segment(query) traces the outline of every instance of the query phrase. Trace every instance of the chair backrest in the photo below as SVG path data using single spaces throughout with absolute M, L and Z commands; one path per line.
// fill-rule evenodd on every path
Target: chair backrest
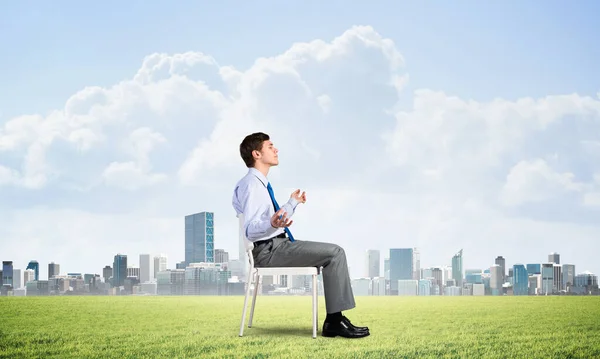
M 245 218 L 243 213 L 239 213 L 237 217 L 238 217 L 239 231 L 239 240 L 240 246 L 244 248 L 247 256 L 248 261 L 250 265 L 250 269 L 254 267 L 254 262 L 253 258 L 252 251 L 254 247 L 253 242 L 247 239 L 244 226 L 245 222 Z

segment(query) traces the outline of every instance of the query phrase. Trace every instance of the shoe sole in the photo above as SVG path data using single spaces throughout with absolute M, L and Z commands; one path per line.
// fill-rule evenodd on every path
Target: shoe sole
M 360 334 L 362 335 L 358 336 L 347 337 L 334 332 L 322 332 L 322 336 L 325 337 L 334 337 L 339 336 L 344 338 L 353 339 L 363 338 L 368 336 L 371 334 L 368 332 L 362 333 Z

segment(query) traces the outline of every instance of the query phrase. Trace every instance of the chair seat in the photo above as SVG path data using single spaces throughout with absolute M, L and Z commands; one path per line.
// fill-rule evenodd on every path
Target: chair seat
M 316 267 L 254 267 L 255 270 L 257 270 L 259 275 L 319 275 L 318 271 Z

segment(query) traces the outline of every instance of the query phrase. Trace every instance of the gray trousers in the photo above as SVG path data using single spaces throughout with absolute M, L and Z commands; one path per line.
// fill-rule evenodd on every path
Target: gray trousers
M 292 242 L 286 238 L 275 238 L 270 242 L 257 244 L 252 251 L 256 267 L 323 267 L 322 272 L 326 309 L 327 313 L 334 313 L 355 308 L 355 302 L 352 290 L 345 252 L 339 245 L 328 243 L 296 240 Z

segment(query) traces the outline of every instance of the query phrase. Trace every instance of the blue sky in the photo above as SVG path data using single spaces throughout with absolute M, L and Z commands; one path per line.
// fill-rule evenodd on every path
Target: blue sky
M 248 68 L 257 57 L 273 56 L 286 49 L 294 42 L 333 38 L 352 25 L 373 25 L 381 35 L 392 38 L 406 59 L 411 76 L 411 87 L 426 87 L 469 98 L 485 100 L 500 96 L 511 100 L 520 97 L 575 92 L 591 96 L 597 92 L 600 75 L 596 67 L 600 60 L 600 47 L 595 36 L 600 28 L 594 16 L 600 11 L 600 3 L 582 0 L 575 5 L 561 1 L 528 2 L 510 1 L 500 3 L 450 2 L 436 4 L 388 1 L 365 3 L 334 1 L 290 1 L 283 5 L 268 1 L 246 2 L 224 1 L 215 2 L 187 1 L 177 2 L 108 1 L 94 4 L 73 2 L 62 6 L 45 2 L 15 2 L 2 4 L 0 46 L 11 55 L 0 58 L 0 65 L 6 72 L 0 85 L 0 117 L 5 119 L 21 113 L 43 112 L 63 104 L 70 95 L 87 85 L 106 86 L 128 77 L 146 55 L 155 52 L 182 52 L 192 49 L 211 54 L 220 64 Z
M 544 261 L 547 253 L 557 251 L 585 269 L 600 272 L 597 259 L 599 227 L 594 220 L 600 213 L 600 83 L 597 2 L 580 0 L 576 5 L 558 1 L 485 3 L 347 2 L 338 1 L 240 2 L 106 2 L 102 4 L 10 2 L 0 5 L 0 67 L 0 222 L 0 252 L 22 263 L 32 258 L 65 263 L 65 270 L 98 272 L 117 253 L 168 253 L 170 266 L 183 259 L 183 215 L 204 210 L 214 211 L 221 238 L 235 238 L 235 222 L 230 204 L 231 187 L 245 171 L 234 150 L 245 131 L 261 130 L 274 134 L 285 162 L 272 172 L 278 193 L 308 187 L 313 206 L 299 212 L 295 237 L 340 239 L 350 258 L 353 276 L 361 276 L 366 248 L 421 247 L 423 265 L 445 265 L 460 247 L 465 247 L 466 267 L 486 267 L 499 254 L 511 262 Z M 103 248 L 95 260 L 73 259 L 88 248 Z M 22 254 L 22 246 L 9 244 L 27 238 L 38 252 Z M 222 247 L 237 256 L 235 240 L 223 240 Z M 403 57 L 404 65 L 396 70 L 391 54 Z M 299 64 L 283 55 L 287 50 L 306 63 Z M 203 64 L 199 52 L 211 57 L 216 63 Z M 404 86 L 390 86 L 392 80 L 403 78 Z M 324 46 L 296 45 L 321 40 Z M 398 227 L 380 224 L 382 216 Z

